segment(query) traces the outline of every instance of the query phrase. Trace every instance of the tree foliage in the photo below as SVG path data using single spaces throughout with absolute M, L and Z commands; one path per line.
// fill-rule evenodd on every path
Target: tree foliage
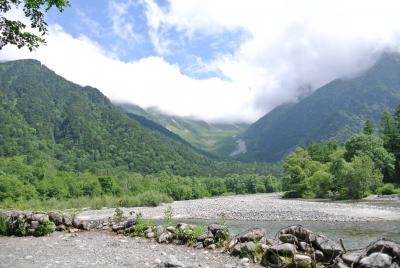
M 1 34 L 0 41 L 0 50 L 8 44 L 14 45 L 20 48 L 25 46 L 31 51 L 40 45 L 45 43 L 45 39 L 43 37 L 48 31 L 43 11 L 48 12 L 53 6 L 61 12 L 65 9 L 63 8 L 70 6 L 70 3 L 66 0 L 0 0 L 0 30 Z M 25 16 L 30 22 L 30 29 L 39 31 L 39 34 L 32 33 L 32 31 L 27 30 L 27 25 L 21 21 L 8 19 L 5 14 L 12 9 L 20 7 L 21 6 Z

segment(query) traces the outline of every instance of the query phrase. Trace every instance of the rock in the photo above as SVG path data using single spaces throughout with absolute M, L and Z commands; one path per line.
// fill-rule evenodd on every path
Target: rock
M 34 229 L 38 228 L 40 223 L 38 222 L 40 221 L 32 221 L 30 225 L 31 228 Z
M 349 265 L 356 264 L 358 263 L 363 256 L 364 254 L 365 256 L 365 250 L 355 250 L 353 251 L 348 251 L 343 254 L 342 255 L 341 257 L 344 262 Z
M 115 232 L 120 231 L 118 230 L 123 230 L 124 228 L 124 226 L 123 225 L 119 225 L 115 224 L 112 226 L 112 230 Z
M 280 235 L 279 236 L 279 240 L 283 242 L 283 243 L 298 244 L 298 240 L 297 237 L 291 234 L 282 234 Z M 305 243 L 304 241 L 303 243 Z
M 147 232 L 149 233 L 145 233 L 145 237 L 148 238 L 154 238 L 156 236 L 154 232 Z
M 375 242 L 367 248 L 367 255 L 369 255 L 374 252 L 380 252 L 385 253 L 391 256 L 400 258 L 400 245 L 395 242 L 389 240 L 381 239 Z
M 189 224 L 183 223 L 178 223 L 176 227 L 177 229 L 182 230 L 193 229 L 193 226 Z
M 154 228 L 154 232 L 158 235 L 160 235 L 165 232 L 165 230 L 164 226 L 160 225 L 159 225 L 155 227 Z
M 300 225 L 295 225 L 283 229 L 278 233 L 279 235 L 286 234 L 290 234 L 296 236 L 298 239 L 299 240 L 306 242 L 312 242 L 314 239 L 314 233 Z
M 193 247 L 197 249 L 201 249 L 204 248 L 203 243 L 202 242 L 198 242 L 194 244 Z
M 63 221 L 64 225 L 68 227 L 72 226 L 72 221 L 71 217 L 65 214 L 63 214 Z
M 160 243 L 168 243 L 172 241 L 173 237 L 171 233 L 169 232 L 165 232 L 163 233 L 159 236 L 157 240 L 159 244 Z
M 84 220 L 80 220 L 74 219 L 73 222 L 73 226 L 76 228 L 83 230 L 88 230 L 86 231 L 90 230 L 90 226 L 88 221 Z
M 129 228 L 135 225 L 136 223 L 136 219 L 132 217 L 128 217 L 128 219 L 126 221 L 124 225 L 124 228 Z
M 314 246 L 321 250 L 328 258 L 332 258 L 332 259 L 342 253 L 343 251 L 342 247 L 336 242 L 323 235 L 316 235 L 315 238 L 314 243 L 313 241 Z
M 295 254 L 293 260 L 295 264 L 295 267 L 300 268 L 306 268 L 311 267 L 312 261 L 311 257 L 307 255 L 299 254 Z
M 314 253 L 315 259 L 318 261 L 322 261 L 326 258 L 325 257 L 323 252 L 319 250 L 315 250 Z
M 241 234 L 240 234 L 236 237 L 239 242 L 256 241 L 262 240 L 260 239 L 266 236 L 266 232 L 264 229 L 256 228 L 247 231 Z
M 248 242 L 247 242 L 243 244 L 242 243 L 241 249 L 242 253 L 251 253 L 255 252 L 259 249 L 259 245 L 258 247 L 257 244 L 252 241 Z
M 242 245 L 241 243 L 237 243 L 232 247 L 231 251 L 231 255 L 234 256 L 240 256 L 242 252 Z
M 173 226 L 168 226 L 166 229 L 168 232 L 173 233 L 175 234 L 176 232 L 176 228 Z
M 207 238 L 203 241 L 203 245 L 206 247 L 214 243 L 214 239 L 212 238 Z
M 360 260 L 359 265 L 364 268 L 373 268 L 371 267 L 378 268 L 384 268 L 389 267 L 392 263 L 392 257 L 387 254 L 378 252 L 375 252 L 365 257 Z
M 59 213 L 53 212 L 49 212 L 48 214 L 49 220 L 53 222 L 56 226 L 63 224 L 63 216 Z
M 339 262 L 334 263 L 332 267 L 335 268 L 350 268 L 348 265 L 343 262 L 339 261 Z
M 213 234 L 209 231 L 205 231 L 204 233 L 200 235 L 197 239 L 197 241 L 203 241 L 208 238 L 214 239 L 212 238 L 214 238 Z
M 166 268 L 167 267 L 185 267 L 185 265 L 181 262 L 173 255 L 169 255 L 169 256 L 168 260 L 164 262 Z
M 216 249 L 216 245 L 215 244 L 211 244 L 207 246 L 207 249 L 214 250 Z
M 79 231 L 79 229 L 75 228 L 69 228 L 68 231 L 70 233 L 74 233 Z
M 273 251 L 273 252 L 283 256 L 288 256 L 292 257 L 297 253 L 296 246 L 292 244 L 286 243 L 284 244 L 276 245 L 269 248 L 268 251 Z
M 62 224 L 61 224 L 57 226 L 56 227 L 56 231 L 65 231 L 66 230 L 66 226 Z
M 246 257 L 241 259 L 240 258 L 239 264 L 243 266 L 249 266 L 250 264 L 250 259 Z
M 306 252 L 310 252 L 312 249 L 310 245 L 308 243 L 304 242 L 299 242 L 298 245 L 300 251 Z
M 49 221 L 49 216 L 46 214 L 41 213 L 37 213 L 32 215 L 32 221 L 38 221 L 40 223 L 44 223 Z M 22 215 L 21 213 L 20 215 Z
M 221 230 L 222 232 L 226 227 L 220 224 L 212 224 L 208 226 L 208 230 L 215 236 L 215 234 L 218 233 L 216 232 Z

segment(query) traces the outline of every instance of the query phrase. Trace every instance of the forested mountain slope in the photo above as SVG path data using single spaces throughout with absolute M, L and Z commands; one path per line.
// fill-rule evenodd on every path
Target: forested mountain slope
M 57 162 L 60 169 L 75 171 L 85 171 L 108 170 L 113 168 L 144 173 L 153 173 L 161 171 L 170 171 L 176 174 L 185 175 L 204 173 L 208 174 L 209 170 L 213 168 L 213 162 L 178 140 L 144 128 L 140 124 L 114 105 L 96 89 L 89 87 L 82 87 L 68 81 L 57 75 L 39 62 L 34 60 L 19 60 L 19 61 L 0 63 L 0 156 L 26 155 L 33 158 L 46 158 Z
M 296 103 L 283 105 L 270 112 L 249 127 L 247 131 L 239 137 L 245 141 L 247 151 L 236 158 L 247 161 L 263 161 L 274 162 L 279 160 L 298 146 L 325 140 L 345 141 L 353 134 L 361 130 L 365 120 L 371 119 L 377 127 L 384 110 L 392 110 L 400 104 L 400 54 L 385 54 L 375 65 L 357 77 L 353 78 L 335 80 L 320 88 L 311 95 Z M 229 150 L 233 151 L 235 144 L 231 143 Z

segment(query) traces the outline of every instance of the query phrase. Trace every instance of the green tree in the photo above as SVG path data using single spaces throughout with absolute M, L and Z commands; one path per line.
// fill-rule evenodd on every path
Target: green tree
M 0 50 L 7 44 L 15 45 L 20 48 L 27 46 L 30 51 L 45 43 L 43 36 L 48 33 L 47 24 L 45 20 L 43 11 L 48 12 L 52 7 L 56 7 L 61 13 L 64 8 L 70 6 L 70 3 L 66 0 L 0 0 L 0 30 L 1 34 L 0 41 Z M 12 9 L 17 8 L 22 5 L 23 7 L 24 16 L 30 20 L 30 27 L 37 30 L 39 32 L 40 36 L 26 30 L 27 25 L 20 21 L 12 20 L 8 19 L 3 15 Z
M 375 134 L 375 130 L 373 122 L 371 120 L 367 120 L 365 123 L 363 131 L 363 133 L 367 135 L 371 135 Z
M 382 175 L 380 171 L 376 168 L 373 161 L 369 156 L 364 154 L 365 155 L 356 155 L 350 163 L 346 163 L 344 167 L 343 166 L 342 176 L 339 181 L 340 185 L 340 193 L 343 198 L 359 199 L 374 191 L 376 189 L 382 184 Z
M 346 152 L 344 156 L 347 161 L 351 161 L 354 156 L 363 154 L 368 156 L 373 162 L 376 168 L 380 170 L 384 175 L 386 179 L 390 179 L 394 173 L 394 163 L 395 159 L 393 155 L 387 151 L 384 147 L 384 143 L 382 139 L 374 135 L 359 134 L 354 136 L 345 144 Z

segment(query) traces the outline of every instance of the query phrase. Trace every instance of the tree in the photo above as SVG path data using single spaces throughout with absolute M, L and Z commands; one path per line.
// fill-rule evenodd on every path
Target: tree
M 20 48 L 27 46 L 30 51 L 45 43 L 43 36 L 48 32 L 46 21 L 44 19 L 44 14 L 42 10 L 48 12 L 52 7 L 56 7 L 61 12 L 71 4 L 66 0 L 0 0 L 0 23 L 0 30 L 1 34 L 0 41 L 0 50 L 8 44 L 15 45 Z M 30 20 L 30 27 L 38 31 L 40 35 L 37 35 L 26 30 L 27 25 L 20 21 L 7 19 L 3 14 L 4 14 L 14 8 L 17 8 L 21 5 L 23 5 L 24 16 Z
M 374 135 L 359 134 L 354 136 L 345 144 L 346 152 L 344 156 L 347 161 L 351 161 L 353 158 L 355 156 L 363 154 L 368 156 L 373 162 L 376 168 L 380 170 L 384 175 L 386 179 L 390 179 L 393 175 L 394 171 L 394 163 L 395 159 L 393 155 L 387 151 L 384 147 L 384 143 L 382 139 Z
M 364 134 L 369 135 L 373 135 L 375 132 L 375 130 L 373 122 L 371 120 L 367 120 L 365 123 L 363 131 Z

